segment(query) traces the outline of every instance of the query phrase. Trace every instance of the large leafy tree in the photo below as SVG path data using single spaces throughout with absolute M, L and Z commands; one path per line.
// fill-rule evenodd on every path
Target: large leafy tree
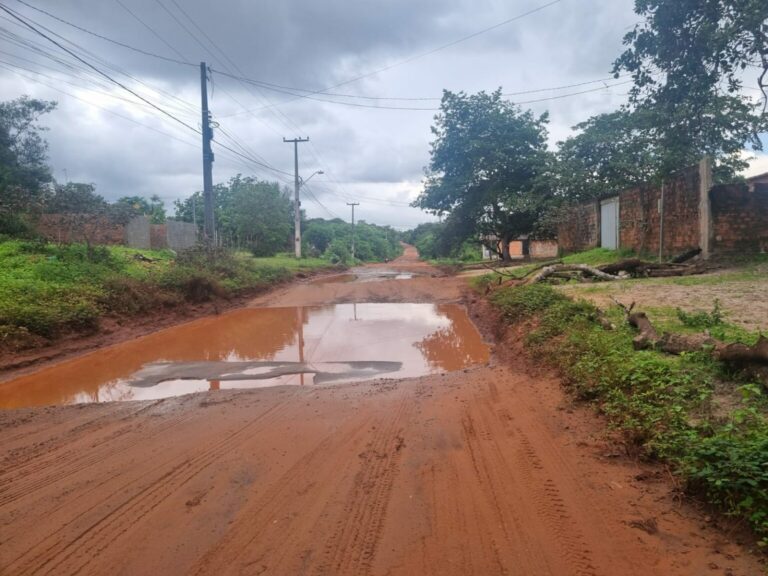
M 214 212 L 217 230 L 220 237 L 225 245 L 241 248 L 248 248 L 258 255 L 272 255 L 279 251 L 290 249 L 292 240 L 293 226 L 293 204 L 287 191 L 281 189 L 278 183 L 261 181 L 256 178 L 238 175 L 230 179 L 228 183 L 214 185 Z M 197 192 L 184 200 L 176 200 L 176 218 L 190 222 L 196 221 L 201 227 L 203 222 L 204 201 L 201 193 Z
M 650 119 L 640 112 L 630 112 L 626 108 L 615 112 L 597 115 L 573 127 L 578 133 L 558 143 L 556 174 L 558 196 L 569 201 L 582 201 L 618 192 L 653 180 L 660 170 L 661 155 L 648 129 Z
M 0 218 L 40 210 L 47 191 L 46 185 L 53 180 L 47 162 L 47 144 L 41 134 L 45 129 L 38 124 L 39 117 L 55 109 L 55 102 L 32 99 L 25 96 L 8 102 L 0 102 Z
M 424 189 L 413 205 L 437 214 L 447 214 L 453 230 L 463 230 L 466 235 L 500 240 L 502 257 L 508 258 L 508 243 L 513 237 L 531 232 L 550 195 L 546 180 L 551 164 L 546 145 L 548 118 L 546 114 L 538 117 L 501 98 L 501 90 L 490 93 L 482 92 L 473 95 L 444 91 L 440 111 L 432 128 L 431 158 Z M 496 242 L 488 241 L 489 248 L 496 249 Z
M 768 3 L 763 0 L 635 0 L 635 12 L 644 18 L 623 40 L 627 48 L 614 63 L 614 73 L 630 72 L 634 80 L 629 102 L 634 109 L 653 118 L 649 134 L 658 146 L 661 157 L 660 168 L 662 175 L 695 162 L 707 154 L 716 160 L 719 178 L 726 179 L 745 166 L 740 154 L 745 146 L 762 149 L 759 133 L 766 129 L 766 76 L 768 69 Z M 744 95 L 745 81 L 749 81 L 762 99 Z

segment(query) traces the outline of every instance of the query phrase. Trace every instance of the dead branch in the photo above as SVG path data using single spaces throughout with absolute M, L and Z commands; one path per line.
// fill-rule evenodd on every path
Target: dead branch
M 660 334 L 643 311 L 632 312 L 633 304 L 628 307 L 614 299 L 615 303 L 624 311 L 628 323 L 639 331 L 633 340 L 633 347 L 637 350 L 653 349 L 670 354 L 677 355 L 687 352 L 706 352 L 712 355 L 715 359 L 725 362 L 741 365 L 757 364 L 768 365 L 768 338 L 761 335 L 755 345 L 751 346 L 741 343 L 726 343 L 713 338 L 707 334 L 680 334 L 665 332 Z
M 543 268 L 536 274 L 528 278 L 524 283 L 527 285 L 534 284 L 543 281 L 549 277 L 563 272 L 574 271 L 582 272 L 583 274 L 597 278 L 601 280 L 611 281 L 620 279 L 620 277 L 609 274 L 598 269 L 586 265 L 576 264 L 555 264 Z

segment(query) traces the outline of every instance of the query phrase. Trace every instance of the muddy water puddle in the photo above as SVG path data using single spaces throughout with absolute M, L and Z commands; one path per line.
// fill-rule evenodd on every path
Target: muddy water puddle
M 343 283 L 355 282 L 359 283 L 374 282 L 386 280 L 406 280 L 414 278 L 417 274 L 379 267 L 362 268 L 352 268 L 350 273 L 325 276 L 312 280 L 312 284 L 320 284 Z
M 174 327 L 128 342 L 100 350 L 0 384 L 0 407 L 6 408 L 111 401 L 160 399 L 200 391 L 285 385 L 322 385 L 379 378 L 402 378 L 457 370 L 488 361 L 489 350 L 462 307 L 457 305 L 367 303 L 311 307 L 244 309 Z

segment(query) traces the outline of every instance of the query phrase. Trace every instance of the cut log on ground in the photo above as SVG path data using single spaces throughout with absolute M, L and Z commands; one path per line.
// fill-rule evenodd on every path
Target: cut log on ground
M 660 334 L 643 311 L 633 312 L 634 303 L 628 307 L 613 299 L 623 309 L 628 323 L 639 331 L 633 340 L 633 345 L 636 350 L 652 349 L 671 354 L 677 355 L 687 352 L 705 352 L 711 354 L 714 359 L 741 366 L 758 365 L 768 365 L 768 338 L 760 334 L 757 343 L 751 346 L 741 343 L 726 343 L 716 339 L 707 334 L 681 334 L 665 332 Z
M 538 283 L 552 276 L 558 275 L 563 272 L 570 272 L 577 271 L 589 276 L 602 280 L 611 281 L 622 279 L 620 277 L 604 272 L 597 268 L 579 264 L 554 264 L 556 265 L 547 266 L 543 268 L 536 274 L 528 278 L 524 283 L 526 285 Z
M 635 277 L 658 277 L 681 276 L 696 274 L 706 271 L 706 264 L 700 262 L 692 264 L 687 264 L 675 262 L 661 263 L 645 261 L 637 258 L 631 258 L 598 267 L 602 271 L 609 274 L 617 275 L 623 272 Z

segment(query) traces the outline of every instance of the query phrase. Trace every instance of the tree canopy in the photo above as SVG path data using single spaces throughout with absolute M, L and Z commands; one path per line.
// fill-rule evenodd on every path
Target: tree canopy
M 496 250 L 496 242 L 491 237 L 501 240 L 504 250 L 512 237 L 532 232 L 538 215 L 552 196 L 547 180 L 550 174 L 552 157 L 546 147 L 548 115 L 537 116 L 501 98 L 501 90 L 490 93 L 481 92 L 473 95 L 445 91 L 441 103 L 441 109 L 432 128 L 434 139 L 431 145 L 431 158 L 424 189 L 413 205 L 437 214 L 448 214 L 452 229 L 463 231 L 456 236 L 459 243 L 473 234 L 478 240 L 484 238 L 490 248 Z
M 281 189 L 278 183 L 262 181 L 254 177 L 247 177 L 239 174 L 225 183 L 214 185 L 214 196 L 215 200 L 214 213 L 217 231 L 224 245 L 251 250 L 255 255 L 268 256 L 291 248 L 293 232 L 293 203 L 288 192 Z M 176 218 L 190 222 L 197 222 L 201 227 L 203 222 L 204 203 L 201 191 L 185 199 L 175 201 Z
M 56 103 L 23 96 L 14 100 L 0 103 L 0 218 L 41 209 L 46 187 L 53 180 L 47 163 L 47 144 L 41 134 L 45 129 L 38 124 L 39 117 L 55 109 Z
M 645 128 L 660 152 L 660 173 L 665 174 L 696 162 L 706 154 L 715 160 L 719 179 L 727 179 L 746 166 L 741 154 L 746 145 L 761 151 L 762 144 L 758 134 L 767 129 L 765 80 L 768 69 L 768 4 L 763 0 L 635 0 L 635 12 L 646 19 L 624 37 L 626 48 L 614 63 L 613 73 L 629 72 L 635 81 L 630 93 L 630 106 L 650 119 Z M 743 93 L 745 78 L 753 70 L 759 70 L 756 83 L 763 96 L 763 102 L 758 102 Z

